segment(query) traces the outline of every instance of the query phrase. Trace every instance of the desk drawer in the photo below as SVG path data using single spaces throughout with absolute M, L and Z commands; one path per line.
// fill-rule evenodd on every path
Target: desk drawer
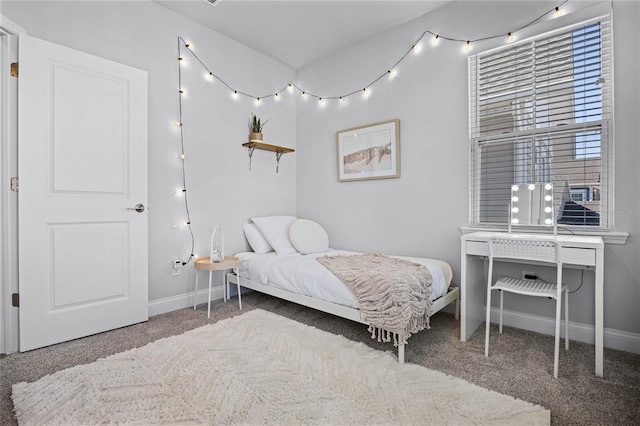
M 562 247 L 560 253 L 563 264 L 570 264 L 591 266 L 595 266 L 596 262 L 596 249 L 581 248 L 567 247 Z
M 466 241 L 466 254 L 470 255 L 483 256 L 488 256 L 489 254 L 488 246 L 488 242 L 480 241 Z

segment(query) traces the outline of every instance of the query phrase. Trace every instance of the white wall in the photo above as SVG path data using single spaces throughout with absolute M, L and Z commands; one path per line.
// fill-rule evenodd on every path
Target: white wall
M 212 226 L 223 225 L 228 252 L 246 248 L 240 229 L 241 222 L 250 215 L 289 214 L 315 219 L 328 229 L 333 247 L 357 250 L 436 257 L 451 262 L 458 281 L 460 268 L 459 228 L 468 224 L 467 58 L 457 47 L 443 41 L 436 50 L 427 45 L 418 56 L 411 55 L 402 63 L 396 80 L 376 83 L 368 100 L 353 95 L 342 106 L 328 105 L 322 109 L 313 101 L 295 103 L 288 95 L 277 108 L 266 102 L 258 110 L 251 102 L 230 103 L 228 91 L 217 85 L 205 88 L 199 77 L 185 74 L 185 87 L 191 92 L 184 106 L 189 189 L 197 252 L 205 253 Z M 332 96 L 364 86 L 393 64 L 426 28 L 455 37 L 479 37 L 508 31 L 556 5 L 552 2 L 456 2 L 357 46 L 334 54 L 297 72 L 285 66 L 151 2 L 2 2 L 2 13 L 26 29 L 31 35 L 149 71 L 149 133 L 150 301 L 188 294 L 193 288 L 193 272 L 174 279 L 170 275 L 170 260 L 188 255 L 190 248 L 186 233 L 171 226 L 182 219 L 183 204 L 171 193 L 180 183 L 179 140 L 174 123 L 177 113 L 176 39 L 180 34 L 193 42 L 197 53 L 232 85 L 257 94 L 271 93 L 293 79 L 308 91 Z M 631 234 L 626 245 L 605 247 L 605 327 L 640 334 L 640 240 L 639 146 L 638 141 L 640 108 L 638 76 L 640 4 L 635 1 L 614 1 L 616 142 L 616 229 Z M 339 183 L 337 179 L 335 131 L 393 118 L 400 118 L 402 167 L 400 179 Z M 255 152 L 252 171 L 247 171 L 247 152 L 239 146 L 246 138 L 245 121 L 252 111 L 272 120 L 266 127 L 266 141 L 295 148 L 297 153 L 284 155 L 277 176 L 272 154 Z M 571 297 L 572 321 L 593 324 L 593 278 L 586 272 L 584 287 Z M 514 304 L 516 310 L 547 316 L 545 306 Z M 568 14 L 564 19 L 538 26 L 536 32 L 571 22 L 578 14 Z M 577 286 L 581 275 L 573 270 L 567 275 L 572 288 Z M 476 46 L 475 52 L 499 45 L 501 40 Z M 566 7 L 586 9 L 588 2 L 569 2 Z
M 181 36 L 193 43 L 194 50 L 213 71 L 239 90 L 258 95 L 273 93 L 294 79 L 296 71 L 154 3 L 143 1 L 117 2 L 81 2 L 47 1 L 10 2 L 2 1 L 2 13 L 25 29 L 29 35 L 148 71 L 149 91 L 149 299 L 154 301 L 193 292 L 193 269 L 190 264 L 179 277 L 171 277 L 171 259 L 186 259 L 192 250 L 186 228 L 174 229 L 173 225 L 185 221 L 183 201 L 174 192 L 181 184 L 179 129 L 174 126 L 178 116 L 177 37 Z M 241 228 L 243 221 L 252 215 L 295 214 L 296 170 L 296 153 L 282 156 L 279 173 L 275 174 L 275 158 L 272 153 L 256 152 L 253 156 L 253 167 L 249 172 L 247 150 L 240 145 L 248 140 L 247 121 L 252 111 L 271 120 L 265 128 L 265 142 L 296 148 L 295 101 L 287 96 L 276 106 L 266 100 L 259 108 L 247 98 L 234 102 L 222 84 L 205 81 L 202 67 L 188 55 L 188 63 L 183 69 L 183 85 L 188 91 L 183 108 L 187 173 L 191 218 L 196 241 L 195 254 L 207 255 L 210 234 L 215 224 L 223 227 L 227 252 L 237 252 L 247 248 Z
M 360 94 L 350 97 L 347 105 L 333 105 L 320 109 L 316 102 L 301 103 L 298 109 L 298 216 L 316 219 L 328 229 L 332 247 L 442 258 L 453 265 L 456 283 L 460 275 L 460 227 L 468 225 L 468 98 L 467 55 L 461 52 L 461 45 L 443 40 L 436 49 L 427 43 L 418 55 L 411 54 L 401 63 L 396 80 L 385 79 L 374 85 L 369 100 L 363 100 Z M 640 316 L 637 307 L 640 300 L 639 190 L 638 153 L 639 80 L 638 49 L 639 3 L 629 1 L 615 1 L 614 7 L 615 70 L 616 230 L 631 234 L 625 246 L 606 245 L 605 254 L 605 327 L 640 334 Z M 426 29 L 452 37 L 466 39 L 506 33 L 530 21 L 556 5 L 552 2 L 499 2 L 455 2 L 407 24 L 306 66 L 298 72 L 298 83 L 310 92 L 327 95 L 337 95 L 363 87 L 387 70 Z M 339 183 L 337 179 L 335 131 L 392 118 L 400 119 L 401 177 L 396 179 Z M 586 272 L 581 290 L 571 296 L 571 321 L 594 324 L 593 274 Z M 545 22 L 526 31 L 530 36 L 592 17 L 594 2 L 568 2 L 565 17 Z M 509 300 L 509 309 L 541 316 L 553 317 L 553 306 L 543 301 L 531 301 Z M 566 273 L 571 290 L 577 288 L 581 279 L 580 271 L 571 270 Z M 473 53 L 502 45 L 504 38 L 475 45 Z

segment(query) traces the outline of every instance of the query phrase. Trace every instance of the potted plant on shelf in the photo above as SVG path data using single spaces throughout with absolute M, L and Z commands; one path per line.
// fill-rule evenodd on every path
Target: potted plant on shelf
M 269 120 L 262 122 L 260 118 L 259 118 L 254 114 L 252 114 L 252 117 L 249 122 L 250 138 L 250 142 L 259 142 L 263 141 L 263 136 L 262 132 L 263 128 Z

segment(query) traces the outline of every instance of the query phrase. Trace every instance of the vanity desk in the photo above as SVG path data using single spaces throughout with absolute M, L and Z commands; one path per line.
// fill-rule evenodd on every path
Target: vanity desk
M 466 341 L 480 325 L 484 323 L 486 314 L 487 270 L 488 242 L 490 238 L 509 236 L 516 239 L 524 236 L 554 241 L 559 245 L 560 257 L 564 266 L 575 267 L 594 271 L 595 277 L 595 375 L 603 378 L 603 281 L 604 243 L 601 237 L 591 236 L 535 234 L 496 232 L 474 232 L 461 236 L 461 323 L 461 341 Z M 535 260 L 529 263 L 535 264 Z

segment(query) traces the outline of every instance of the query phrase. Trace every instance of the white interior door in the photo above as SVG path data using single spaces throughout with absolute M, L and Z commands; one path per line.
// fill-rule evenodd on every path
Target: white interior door
M 19 229 L 19 307 L 20 352 L 148 320 L 148 284 L 147 211 L 131 210 L 138 204 L 147 206 L 147 74 L 143 71 L 21 34 L 19 38 L 18 117 Z

